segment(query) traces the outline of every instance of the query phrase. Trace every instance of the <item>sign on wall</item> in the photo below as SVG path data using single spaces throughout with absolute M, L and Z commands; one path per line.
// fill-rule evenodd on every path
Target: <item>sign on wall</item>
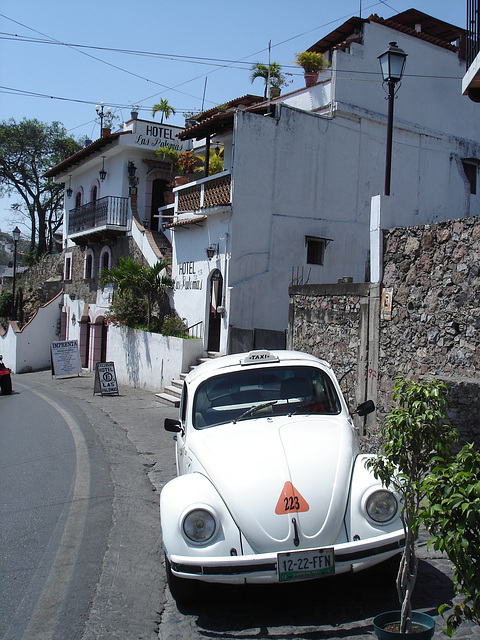
M 108 362 L 104 363 L 97 363 L 96 367 L 94 389 L 94 393 L 101 393 L 101 395 L 119 395 L 114 364 L 113 362 Z
M 77 340 L 72 340 L 68 341 L 60 341 L 51 343 L 51 355 L 52 375 L 56 376 L 61 375 L 67 376 L 70 375 L 80 374 L 82 370 Z
M 134 130 L 133 141 L 134 145 L 145 148 L 156 149 L 160 147 L 169 147 L 177 151 L 182 151 L 186 146 L 176 135 L 182 128 L 160 124 L 158 125 L 150 122 L 136 121 L 136 126 Z

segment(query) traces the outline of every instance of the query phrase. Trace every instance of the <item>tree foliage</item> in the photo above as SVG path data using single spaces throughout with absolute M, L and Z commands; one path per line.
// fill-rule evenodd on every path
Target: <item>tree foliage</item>
M 402 610 L 401 625 L 401 633 L 406 633 L 411 624 L 411 597 L 416 582 L 418 563 L 415 550 L 415 542 L 420 524 L 420 508 L 425 496 L 424 482 L 426 477 L 435 467 L 438 455 L 448 458 L 450 448 L 457 438 L 457 431 L 450 425 L 447 416 L 446 384 L 435 379 L 419 382 L 405 379 L 398 376 L 394 387 L 393 398 L 396 405 L 386 417 L 381 433 L 385 441 L 381 454 L 367 462 L 367 466 L 384 485 L 395 490 L 402 500 L 402 510 L 401 514 L 406 540 L 397 578 L 397 591 Z
M 152 109 L 152 117 L 156 117 L 155 116 L 157 112 L 161 112 L 161 125 L 165 117 L 166 121 L 171 115 L 175 115 L 176 111 L 168 102 L 167 98 L 162 98 L 159 103 L 154 105 Z
M 103 289 L 107 284 L 114 284 L 117 288 L 112 302 L 111 319 L 115 323 L 137 328 L 151 328 L 158 323 L 152 322 L 152 311 L 158 296 L 165 293 L 167 289 L 172 287 L 173 283 L 171 277 L 166 274 L 167 261 L 160 261 L 152 267 L 147 267 L 140 263 L 135 261 L 130 257 L 120 258 L 118 267 L 103 270 L 100 277 L 100 285 Z
M 251 67 L 250 79 L 252 84 L 257 78 L 263 79 L 265 84 L 264 89 L 264 97 L 267 98 L 267 93 L 270 86 L 280 87 L 284 84 L 285 80 L 280 64 L 276 62 L 272 62 L 268 65 L 258 62 Z
M 450 638 L 464 619 L 469 620 L 480 626 L 480 453 L 474 449 L 472 444 L 466 444 L 451 461 L 439 456 L 434 459 L 435 466 L 425 480 L 424 486 L 426 501 L 422 516 L 426 526 L 432 537 L 428 544 L 447 554 L 454 567 L 455 592 L 461 597 L 461 602 L 452 606 L 445 604 L 438 609 L 441 615 L 450 610 L 447 620 L 446 633 Z
M 18 195 L 20 200 L 12 205 L 12 209 L 27 220 L 30 231 L 30 245 L 38 257 L 53 249 L 53 236 L 62 223 L 63 201 L 63 187 L 44 177 L 46 171 L 79 149 L 81 145 L 72 137 L 67 135 L 65 128 L 58 122 L 47 124 L 34 119 L 24 119 L 17 123 L 13 118 L 0 123 L 0 195 Z

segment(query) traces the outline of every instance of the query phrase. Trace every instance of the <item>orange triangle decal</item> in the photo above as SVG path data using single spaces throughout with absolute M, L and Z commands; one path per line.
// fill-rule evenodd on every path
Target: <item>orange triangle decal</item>
M 307 502 L 295 488 L 291 482 L 287 481 L 284 486 L 276 506 L 275 513 L 278 515 L 288 514 L 294 512 L 305 512 L 309 510 L 309 506 Z

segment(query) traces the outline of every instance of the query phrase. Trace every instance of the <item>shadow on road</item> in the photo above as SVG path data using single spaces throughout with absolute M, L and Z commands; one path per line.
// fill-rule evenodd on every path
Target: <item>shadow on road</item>
M 237 631 L 252 629 L 252 634 L 241 632 L 241 638 L 247 640 L 273 636 L 277 640 L 292 640 L 299 637 L 311 640 L 350 637 L 368 634 L 371 629 L 371 618 L 383 611 L 398 609 L 395 581 L 398 560 L 383 567 L 378 567 L 356 574 L 342 575 L 335 578 L 281 585 L 224 586 L 206 585 L 202 587 L 200 597 L 195 604 L 179 607 L 181 613 L 196 617 L 196 627 L 203 637 L 228 639 L 239 637 Z M 436 615 L 438 606 L 453 597 L 453 584 L 451 578 L 429 562 L 420 561 L 418 579 L 413 601 L 414 607 Z M 301 636 L 291 630 L 295 627 Z M 331 626 L 336 629 L 324 628 Z

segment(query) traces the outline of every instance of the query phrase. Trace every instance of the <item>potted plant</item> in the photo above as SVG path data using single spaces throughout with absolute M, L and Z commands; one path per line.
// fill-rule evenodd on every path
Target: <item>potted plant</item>
M 330 66 L 329 62 L 325 60 L 323 54 L 312 51 L 304 51 L 304 52 L 296 54 L 295 64 L 303 68 L 305 81 L 307 88 L 312 86 L 318 82 L 318 78 L 320 73 Z
M 140 105 L 131 105 L 131 118 L 135 120 L 138 119 L 139 112 L 140 108 Z
M 189 174 L 194 172 L 199 160 L 199 158 L 194 154 L 192 150 L 188 150 L 178 153 L 178 165 L 182 174 L 182 176 L 187 177 Z
M 466 444 L 451 461 L 439 456 L 435 458 L 435 466 L 425 480 L 424 486 L 426 501 L 421 515 L 428 530 L 432 537 L 428 544 L 445 553 L 453 564 L 455 590 L 461 601 L 453 606 L 444 604 L 439 607 L 439 612 L 442 616 L 447 612 L 451 611 L 447 618 L 445 632 L 450 638 L 464 619 L 480 626 L 480 455 L 471 444 Z
M 257 62 L 250 69 L 251 73 L 250 78 L 252 84 L 257 78 L 262 78 L 265 84 L 264 93 L 264 98 L 267 99 L 267 91 L 269 91 L 270 87 L 277 87 L 279 90 L 285 82 L 285 78 L 281 70 L 281 65 L 276 62 L 271 62 L 269 66 L 263 63 Z
M 412 613 L 411 598 L 417 576 L 418 562 L 415 546 L 421 520 L 420 515 L 421 504 L 425 497 L 425 479 L 435 466 L 439 455 L 448 457 L 450 447 L 456 439 L 456 430 L 451 427 L 446 417 L 447 405 L 445 384 L 435 379 L 418 382 L 397 376 L 392 397 L 396 405 L 386 417 L 380 433 L 384 440 L 383 448 L 379 455 L 366 461 L 366 465 L 385 486 L 389 486 L 397 492 L 401 503 L 401 517 L 405 533 L 405 544 L 401 557 L 396 583 L 401 611 L 384 613 L 374 619 L 374 627 L 378 637 L 385 639 L 390 631 L 399 634 L 411 633 L 414 625 L 425 631 L 425 625 Z M 432 638 L 434 630 L 434 619 L 427 616 L 431 621 L 430 628 L 423 637 Z M 389 627 L 384 629 L 388 621 Z

